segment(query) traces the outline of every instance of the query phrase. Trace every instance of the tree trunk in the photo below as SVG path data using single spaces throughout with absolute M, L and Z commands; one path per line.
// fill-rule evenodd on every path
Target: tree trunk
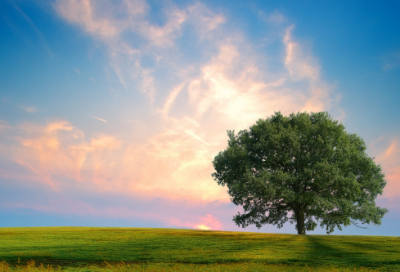
M 301 206 L 301 208 L 298 208 L 296 212 L 297 226 L 298 234 L 301 235 L 305 235 L 305 217 L 304 210 Z

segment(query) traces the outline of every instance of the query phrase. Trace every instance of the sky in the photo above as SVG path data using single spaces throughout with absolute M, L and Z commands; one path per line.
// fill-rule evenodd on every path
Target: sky
M 242 208 L 231 203 L 226 187 L 219 186 L 211 175 L 214 171 L 212 161 L 217 154 L 227 148 L 227 130 L 244 130 L 279 111 L 285 115 L 298 112 L 326 112 L 345 126 L 347 132 L 361 137 L 367 145 L 367 154 L 382 167 L 387 185 L 376 201 L 377 205 L 389 209 L 380 226 L 369 225 L 366 230 L 350 226 L 332 233 L 343 235 L 400 235 L 400 87 L 400 2 L 396 1 L 223 1 L 69 0 L 41 1 L 2 0 L 0 7 L 0 227 L 57 226 L 82 226 L 178 228 L 296 234 L 295 226 L 288 223 L 280 229 L 272 225 L 240 228 L 231 220 Z M 325 230 L 318 227 L 311 234 L 325 234 Z

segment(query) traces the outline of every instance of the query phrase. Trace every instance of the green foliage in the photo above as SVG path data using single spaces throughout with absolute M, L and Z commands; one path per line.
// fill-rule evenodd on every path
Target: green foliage
M 341 225 L 347 226 L 352 224 L 381 224 L 381 219 L 388 210 L 376 206 L 374 201 L 378 194 L 381 194 L 386 184 L 380 165 L 376 165 L 373 160 L 365 152 L 366 146 L 363 140 L 355 134 L 347 134 L 343 125 L 331 119 L 327 113 L 298 113 L 285 117 L 279 112 L 265 120 L 260 119 L 250 129 L 241 131 L 235 136 L 234 131 L 228 131 L 229 140 L 227 149 L 216 156 L 213 162 L 216 171 L 212 175 L 219 185 L 227 186 L 232 202 L 237 205 L 242 205 L 245 213 L 236 215 L 233 219 L 238 226 L 245 227 L 253 223 L 259 228 L 264 224 L 274 224 L 280 229 L 286 221 L 295 222 L 299 234 L 305 234 L 305 230 L 314 230 L 318 221 L 321 227 L 326 227 L 327 233 L 333 232 L 336 227 L 342 231 Z
M 29 266 L 32 268 L 23 271 L 43 271 L 51 265 L 54 271 L 60 265 L 63 271 L 127 271 L 135 271 L 329 271 L 360 271 L 395 271 L 400 271 L 400 237 L 316 235 L 302 236 L 298 235 L 213 231 L 169 229 L 121 228 L 52 227 L 48 228 L 0 228 L 0 260 L 6 260 L 7 264 L 0 265 L 0 272 L 11 272 L 11 268 L 17 270 L 17 266 L 22 270 Z M 36 270 L 33 270 L 32 259 L 36 261 Z

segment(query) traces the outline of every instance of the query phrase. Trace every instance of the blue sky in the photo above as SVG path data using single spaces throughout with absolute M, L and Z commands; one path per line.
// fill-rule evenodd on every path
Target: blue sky
M 225 188 L 218 186 L 211 176 L 213 156 L 227 147 L 227 130 L 246 130 L 260 118 L 267 118 L 277 110 L 286 115 L 299 111 L 325 111 L 345 125 L 347 132 L 359 135 L 367 144 L 367 153 L 383 167 L 387 182 L 383 195 L 378 197 L 377 204 L 390 210 L 379 227 L 371 226 L 365 231 L 350 226 L 333 234 L 398 235 L 400 183 L 400 127 L 398 102 L 400 98 L 400 19 L 397 15 L 400 5 L 396 0 L 380 3 L 373 1 L 190 1 L 116 1 L 70 0 L 38 1 L 1 1 L 0 9 L 0 211 L 4 219 L 0 226 L 46 226 L 63 225 L 155 227 L 243 230 L 234 225 L 232 218 L 240 209 L 231 203 Z M 282 230 L 270 225 L 262 228 L 248 227 L 244 231 L 280 232 L 295 233 L 294 226 L 287 224 Z M 319 227 L 314 233 L 325 233 Z

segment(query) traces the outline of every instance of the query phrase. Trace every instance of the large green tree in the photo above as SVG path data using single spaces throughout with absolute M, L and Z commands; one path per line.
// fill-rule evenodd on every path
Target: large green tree
M 378 194 L 381 194 L 386 184 L 380 165 L 376 165 L 372 159 L 365 153 L 366 145 L 362 139 L 355 134 L 346 133 L 344 126 L 335 121 L 326 112 L 290 114 L 287 118 L 279 112 L 265 120 L 260 119 L 250 129 L 241 131 L 235 136 L 234 131 L 228 131 L 229 140 L 227 149 L 216 156 L 213 163 L 216 172 L 211 174 L 219 185 L 226 186 L 234 204 L 243 206 L 244 214 L 238 213 L 232 220 L 244 228 L 253 223 L 259 228 L 264 224 L 273 224 L 280 228 L 288 221 L 295 223 L 298 234 L 303 234 L 314 229 L 319 221 L 321 227 L 325 227 L 328 234 L 334 231 L 335 227 L 342 230 L 341 226 L 375 223 L 380 226 L 382 217 L 389 210 L 375 206 L 375 200 Z

